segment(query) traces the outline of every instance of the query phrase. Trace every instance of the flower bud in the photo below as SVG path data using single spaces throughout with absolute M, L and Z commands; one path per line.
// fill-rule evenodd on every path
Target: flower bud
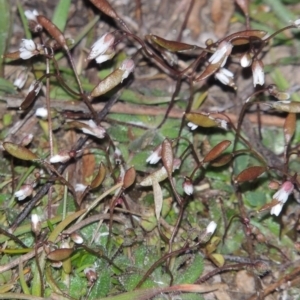
M 188 195 L 192 195 L 194 190 L 193 184 L 191 180 L 189 179 L 191 178 L 186 177 L 184 183 L 183 181 L 183 186 L 184 192 Z
M 15 86 L 19 89 L 22 89 L 26 82 L 28 77 L 28 73 L 27 70 L 22 70 L 18 75 L 14 81 L 13 84 Z
M 206 229 L 206 233 L 211 235 L 214 234 L 215 230 L 216 230 L 217 224 L 213 221 L 211 221 L 208 225 Z
M 106 130 L 102 127 L 97 125 L 93 120 L 86 121 L 88 122 L 82 121 L 81 123 L 88 125 L 88 126 L 80 128 L 83 132 L 84 133 L 94 136 L 101 139 L 102 138 L 104 138 Z
M 75 244 L 83 244 L 83 239 L 78 233 L 74 232 L 70 235 L 70 236 L 72 240 Z
M 263 64 L 261 60 L 255 60 L 252 65 L 253 79 L 253 84 L 255 88 L 257 84 L 262 85 L 263 85 L 265 81 L 264 76 Z
M 29 27 L 32 32 L 38 32 L 42 31 L 43 28 L 41 24 L 38 23 L 37 16 L 39 15 L 37 11 L 36 10 L 30 11 L 31 10 L 26 10 L 24 13 L 28 21 L 28 23 Z
M 17 199 L 18 197 L 18 201 L 24 200 L 24 199 L 32 194 L 33 190 L 33 188 L 31 184 L 26 184 L 22 186 L 21 186 L 20 190 L 16 191 L 14 195 Z
M 157 147 L 156 148 L 152 153 L 146 160 L 149 164 L 156 164 L 161 158 L 162 146 L 161 144 Z
M 227 41 L 222 41 L 217 48 L 217 49 L 213 55 L 208 60 L 210 64 L 217 64 L 221 63 L 221 67 L 223 67 L 224 66 L 229 55 L 231 54 L 232 48 L 233 47 L 231 43 Z
M 96 282 L 97 278 L 97 274 L 95 268 L 86 268 L 85 270 L 84 268 L 84 273 L 87 278 L 87 281 L 88 279 L 90 285 L 91 285 Z
M 109 57 L 109 49 L 113 46 L 115 39 L 114 35 L 110 33 L 106 33 L 94 43 L 91 47 L 91 49 L 87 59 L 88 60 L 96 59 L 96 62 L 99 63 L 106 61 L 108 59 L 104 59 L 108 57 Z
M 224 68 L 220 68 L 218 72 L 215 73 L 215 78 L 219 80 L 222 84 L 227 85 L 233 87 L 235 87 L 235 84 L 233 80 L 234 76 L 234 74 L 230 71 Z
M 35 235 L 38 236 L 40 234 L 41 230 L 41 222 L 40 217 L 36 214 L 32 214 L 31 217 L 31 228 Z
M 240 59 L 240 63 L 243 68 L 249 67 L 252 63 L 252 59 L 249 53 L 246 53 L 242 55 Z

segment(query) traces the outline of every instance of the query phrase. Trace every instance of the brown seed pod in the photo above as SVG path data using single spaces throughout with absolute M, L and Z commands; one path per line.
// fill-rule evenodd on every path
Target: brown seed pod
M 239 45 L 249 44 L 250 39 L 261 39 L 266 36 L 267 32 L 262 30 L 244 30 L 246 31 L 242 31 L 234 33 L 228 36 L 219 42 L 225 40 L 232 43 L 234 46 Z
M 204 158 L 203 161 L 204 163 L 209 162 L 215 159 L 224 151 L 231 145 L 231 141 L 227 140 L 224 140 L 211 149 Z
M 100 186 L 104 179 L 106 174 L 106 170 L 104 165 L 101 161 L 99 168 L 98 174 L 96 176 L 93 180 L 91 184 L 91 188 L 98 188 L 96 187 Z
M 184 52 L 182 51 L 192 50 L 196 48 L 196 47 L 197 46 L 188 44 L 175 41 L 167 40 L 155 35 L 151 34 L 150 35 L 146 35 L 146 39 L 147 39 L 165 49 L 171 52 Z
M 257 178 L 261 175 L 266 171 L 266 167 L 258 166 L 253 166 L 244 170 L 237 175 L 235 179 L 235 182 L 239 183 L 249 181 L 251 181 Z
M 72 248 L 60 248 L 62 249 L 57 249 L 48 253 L 47 257 L 49 260 L 56 261 L 60 261 L 64 260 L 68 258 L 72 255 L 74 249 Z
M 58 27 L 49 20 L 49 19 L 42 15 L 38 15 L 37 17 L 38 23 L 42 25 L 50 35 L 52 37 L 57 41 L 60 46 L 66 50 L 68 50 L 68 48 L 66 40 L 63 34 Z
M 289 113 L 286 118 L 285 120 L 284 127 L 284 133 L 285 143 L 288 144 L 291 140 L 295 132 L 296 126 L 296 114 L 294 113 Z
M 131 186 L 134 182 L 136 177 L 136 172 L 134 168 L 135 167 L 132 167 L 128 169 L 125 173 L 123 181 L 123 188 L 126 189 Z
M 167 171 L 169 176 L 172 174 L 173 170 L 173 152 L 171 140 L 165 139 L 162 144 L 162 158 L 163 164 Z
M 105 14 L 111 17 L 111 18 L 119 20 L 119 17 L 116 12 L 113 8 L 109 3 L 108 1 L 104 0 L 90 0 L 97 8 Z

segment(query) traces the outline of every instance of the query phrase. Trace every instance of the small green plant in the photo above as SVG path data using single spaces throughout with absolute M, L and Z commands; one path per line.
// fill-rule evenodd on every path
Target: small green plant
M 290 294 L 296 293 L 300 268 L 295 265 L 299 216 L 297 204 L 287 199 L 298 196 L 300 183 L 298 173 L 299 123 L 297 119 L 300 107 L 296 94 L 291 95 L 274 84 L 266 84 L 264 58 L 273 39 L 281 34 L 300 27 L 300 19 L 272 33 L 252 27 L 249 1 L 235 1 L 246 24 L 244 30 L 234 32 L 215 41 L 208 40 L 201 46 L 180 42 L 181 31 L 176 42 L 153 34 L 143 36 L 135 32 L 123 17 L 105 0 L 90 0 L 97 10 L 115 22 L 116 29 L 102 34 L 84 55 L 85 61 L 97 67 L 99 78 L 97 83 L 91 83 L 78 67 L 80 62 L 73 50 L 80 47 L 76 44 L 92 29 L 99 17 L 91 21 L 75 41 L 66 37 L 64 33 L 70 1 L 61 1 L 52 21 L 36 11 L 24 10 L 19 4 L 19 12 L 24 18 L 27 35 L 17 51 L 5 53 L 6 64 L 31 60 L 32 71 L 20 71 L 14 83 L 20 93 L 29 85 L 24 97 L 19 101 L 8 95 L 4 97 L 10 107 L 16 107 L 39 127 L 39 137 L 28 131 L 17 142 L 12 134 L 3 137 L 3 164 L 12 168 L 2 185 L 0 242 L 1 246 L 1 297 L 23 299 L 42 299 L 49 297 L 64 299 L 160 299 L 161 295 L 180 293 L 180 299 L 197 299 L 207 292 L 230 290 L 226 284 L 205 284 L 216 274 L 247 269 L 256 282 L 255 288 L 262 298 L 290 283 Z M 162 94 L 143 95 L 128 86 L 138 80 L 137 69 L 151 66 L 165 74 L 176 86 L 169 98 Z M 223 93 L 231 93 L 239 103 L 234 114 L 228 110 L 202 109 L 207 93 L 205 86 L 218 82 L 224 86 Z M 251 93 L 237 93 L 244 69 L 253 77 Z M 277 133 L 267 128 L 264 116 L 281 115 L 281 125 Z M 263 288 L 259 282 L 275 270 L 281 274 L 269 287 Z M 257 112 L 257 128 L 248 120 L 254 116 Z M 270 151 L 263 143 L 275 148 L 281 143 L 281 150 Z M 191 1 L 186 20 L 196 2 Z M 207 271 L 204 264 L 210 264 L 214 268 Z M 287 266 L 284 270 L 273 262 Z M 289 225 L 286 215 L 294 221 Z M 151 117 L 163 112 L 157 119 Z M 182 101 L 185 92 L 187 103 Z M 136 1 L 139 12 L 141 3 Z M 61 94 L 61 101 L 55 100 Z

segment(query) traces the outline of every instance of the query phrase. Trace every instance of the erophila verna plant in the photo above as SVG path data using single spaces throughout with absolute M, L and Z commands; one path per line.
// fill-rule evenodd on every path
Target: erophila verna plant
M 295 261 L 299 252 L 299 196 L 300 178 L 297 173 L 299 162 L 299 123 L 300 103 L 294 95 L 272 83 L 267 85 L 265 77 L 270 68 L 265 60 L 275 38 L 284 31 L 295 38 L 300 25 L 300 19 L 292 21 L 285 27 L 273 32 L 252 28 L 249 1 L 235 0 L 236 7 L 243 16 L 246 25 L 243 30 L 231 33 L 217 40 L 198 45 L 182 42 L 180 32 L 176 41 L 150 33 L 144 36 L 118 11 L 107 0 L 91 0 L 86 4 L 105 17 L 98 22 L 109 22 L 111 30 L 102 33 L 78 56 L 79 41 L 64 34 L 64 28 L 36 10 L 19 10 L 32 34 L 32 38 L 23 38 L 17 51 L 4 53 L 6 64 L 26 64 L 31 67 L 19 71 L 13 83 L 22 100 L 6 95 L 7 105 L 19 108 L 18 118 L 31 120 L 43 133 L 25 132 L 18 140 L 15 134 L 8 134 L 2 143 L 3 159 L 12 172 L 2 188 L 4 195 L 13 195 L 1 203 L 2 208 L 0 236 L 2 258 L 0 271 L 3 275 L 1 294 L 7 294 L 7 298 L 34 299 L 54 295 L 55 299 L 160 299 L 161 295 L 186 299 L 199 299 L 208 292 L 230 293 L 227 283 L 209 283 L 211 277 L 233 271 L 241 273 L 246 269 L 256 286 L 249 293 L 249 299 L 262 299 L 271 293 L 296 294 L 300 268 Z M 123 104 L 126 93 L 135 98 L 134 86 L 140 79 L 141 70 L 154 69 L 175 86 L 170 97 L 157 96 L 157 102 L 145 106 L 141 95 L 138 105 Z M 197 99 L 202 92 L 204 100 L 211 85 L 221 85 L 223 94 L 230 93 L 235 111 L 229 109 L 204 109 Z M 262 119 L 266 115 L 280 116 L 281 124 L 274 142 Z M 97 83 L 89 82 L 85 70 L 80 70 L 82 54 L 86 66 L 94 66 L 101 76 Z M 239 92 L 244 71 L 252 78 L 250 92 Z M 164 114 L 154 122 L 146 112 L 152 104 Z M 57 89 L 73 101 L 55 100 Z M 185 25 L 196 2 L 192 0 L 185 18 Z M 129 117 L 123 119 L 126 109 L 140 108 L 138 113 L 129 111 Z M 281 148 L 272 150 L 268 142 L 275 146 L 281 137 Z M 257 127 L 248 121 L 255 111 Z M 176 101 L 182 102 L 183 95 L 188 100 L 174 109 Z M 144 4 L 136 1 L 138 12 Z M 175 113 L 180 122 L 172 119 Z

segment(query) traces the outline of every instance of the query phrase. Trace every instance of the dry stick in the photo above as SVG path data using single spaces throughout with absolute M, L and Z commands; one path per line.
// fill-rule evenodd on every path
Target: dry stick
M 34 250 L 15 259 L 4 265 L 0 265 L 0 274 L 17 266 L 18 266 L 19 263 L 23 263 L 23 262 L 27 261 L 35 256 L 35 255 L 40 253 L 44 250 L 43 247 L 39 247 L 36 252 L 35 250 Z
M 76 224 L 75 224 L 63 232 L 63 234 L 65 234 L 69 235 L 74 232 L 90 224 L 98 221 L 102 219 L 110 219 L 110 214 L 106 213 L 108 214 L 97 214 L 87 218 Z M 122 218 L 115 216 L 113 216 L 113 221 L 119 222 L 124 224 L 124 220 Z
M 243 269 L 249 267 L 253 267 L 253 263 L 240 263 L 236 264 L 226 265 L 225 266 L 218 268 L 215 269 L 204 275 L 198 279 L 195 283 L 198 284 L 203 283 L 212 277 L 222 272 L 229 271 L 238 270 Z
M 50 157 L 54 156 L 53 143 L 53 139 L 52 122 L 50 102 L 50 79 L 48 75 L 46 78 L 46 106 L 48 113 L 48 117 L 47 115 L 48 121 L 48 133 L 49 139 L 50 153 Z M 52 194 L 53 189 L 52 186 L 51 186 L 48 191 L 48 206 L 47 204 L 48 210 L 47 208 L 48 213 L 48 217 L 50 220 L 51 216 Z M 50 71 L 50 67 L 49 60 L 46 56 L 46 74 L 49 75 Z M 44 48 L 46 53 L 46 55 L 48 51 L 47 48 Z M 38 259 L 37 262 L 38 264 Z
M 295 278 L 300 275 L 300 267 L 297 267 L 296 269 L 291 272 L 291 273 L 286 275 L 282 278 L 273 284 L 268 285 L 263 291 L 263 295 L 261 296 L 265 297 L 277 289 L 284 284 L 286 284 L 291 281 Z M 257 294 L 254 295 L 247 299 L 249 300 L 256 300 L 257 298 Z
M 184 22 L 183 22 L 179 32 L 178 36 L 176 40 L 179 42 L 181 41 L 183 30 L 184 30 L 186 26 L 190 15 L 194 5 L 195 1 L 196 0 L 191 0 L 189 6 L 189 7 L 185 16 Z
M 4 229 L 0 227 L 0 233 L 1 233 L 6 236 L 8 237 L 17 243 L 24 248 L 28 248 L 27 247 L 19 238 L 14 235 L 10 233 Z

